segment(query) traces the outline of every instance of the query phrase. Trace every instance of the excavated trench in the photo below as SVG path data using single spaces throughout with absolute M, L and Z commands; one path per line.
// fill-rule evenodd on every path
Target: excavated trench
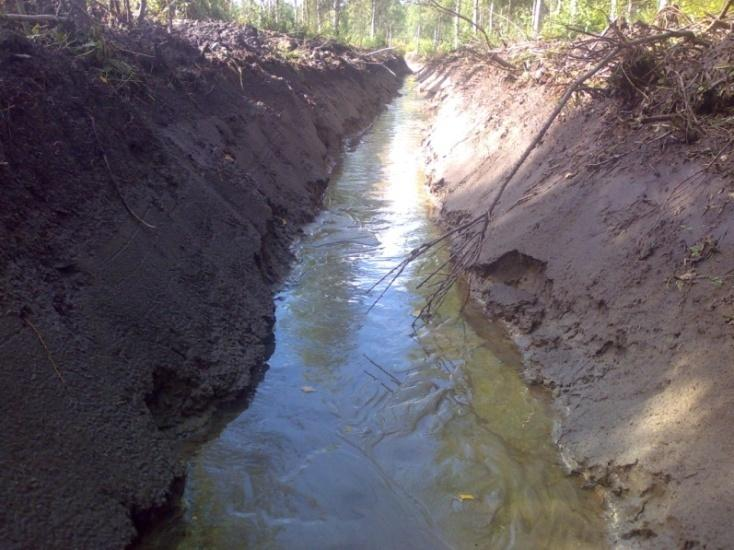
M 398 90 L 408 67 L 394 51 L 365 52 L 323 39 L 298 38 L 229 23 L 181 21 L 171 33 L 153 25 L 127 32 L 105 31 L 99 55 L 80 55 L 52 33 L 26 36 L 21 25 L 0 24 L 0 228 L 4 233 L 0 256 L 0 426 L 4 432 L 0 540 L 9 548 L 124 548 L 134 541 L 147 548 L 256 547 L 507 548 L 732 548 L 732 456 L 734 321 L 734 188 L 723 149 L 706 163 L 707 139 L 693 147 L 660 128 L 640 129 L 621 120 L 619 100 L 600 96 L 562 113 L 505 189 L 461 291 L 454 289 L 430 324 L 413 323 L 431 290 L 424 278 L 446 263 L 446 249 L 412 263 L 377 304 L 370 287 L 417 245 L 439 234 L 434 207 L 448 227 L 485 212 L 504 176 L 533 138 L 558 99 L 541 70 L 515 77 L 457 54 L 431 64 L 417 76 L 425 96 L 419 96 L 412 81 L 331 172 L 344 140 L 369 124 Z M 111 79 L 110 66 L 126 69 Z
M 415 315 L 430 291 L 419 283 L 445 261 L 446 250 L 411 265 L 376 304 L 371 286 L 414 247 L 438 234 L 425 185 L 420 138 L 425 122 L 423 101 L 410 80 L 400 96 L 347 152 L 326 193 L 324 212 L 308 227 L 295 249 L 296 265 L 276 299 L 275 347 L 267 373 L 248 409 L 196 452 L 189 466 L 181 514 L 145 539 L 143 548 L 347 548 L 602 548 L 607 544 L 600 497 L 567 474 L 553 440 L 554 421 L 547 394 L 527 388 L 520 376 L 520 356 L 502 331 L 464 303 L 458 290 L 452 292 L 432 322 L 415 325 Z M 516 251 L 478 270 L 516 292 L 545 281 L 543 264 Z

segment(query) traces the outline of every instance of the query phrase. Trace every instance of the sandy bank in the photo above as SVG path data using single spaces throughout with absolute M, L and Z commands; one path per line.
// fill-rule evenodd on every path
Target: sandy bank
M 606 490 L 615 545 L 622 548 L 726 548 L 734 546 L 732 472 L 734 468 L 734 288 L 731 277 L 734 272 L 734 184 L 729 174 L 701 170 L 710 162 L 694 155 L 694 148 L 648 128 L 636 129 L 616 118 L 618 99 L 597 98 L 563 114 L 505 191 L 478 261 L 470 269 L 472 292 L 490 317 L 506 320 L 524 354 L 527 381 L 552 387 L 562 418 L 557 441 L 574 469 Z M 432 104 L 433 122 L 424 146 L 430 163 L 430 185 L 448 225 L 469 219 L 487 209 L 502 178 L 554 107 L 559 93 L 542 84 L 542 74 L 509 80 L 505 73 L 457 56 L 452 60 L 426 67 L 418 76 Z

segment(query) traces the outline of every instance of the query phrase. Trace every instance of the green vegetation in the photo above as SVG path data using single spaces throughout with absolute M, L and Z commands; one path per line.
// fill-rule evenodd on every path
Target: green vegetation
M 164 22 L 177 18 L 226 20 L 252 24 L 260 28 L 328 37 L 366 48 L 394 47 L 423 54 L 451 50 L 478 40 L 484 42 L 484 35 L 494 45 L 536 38 L 570 38 L 581 33 L 602 31 L 613 20 L 656 22 L 664 26 L 671 23 L 683 24 L 720 12 L 722 0 L 683 0 L 675 4 L 669 4 L 670 0 L 102 0 L 71 0 L 69 4 L 113 20 L 116 24 L 133 25 L 150 18 Z M 31 13 L 54 13 L 43 9 L 44 2 L 28 2 Z
M 675 19 L 680 23 L 720 12 L 722 0 L 685 0 L 670 6 L 666 0 L 291 0 L 242 0 L 238 2 L 223 0 L 190 0 L 177 5 L 177 16 L 193 18 L 206 17 L 229 19 L 277 30 L 329 36 L 363 47 L 391 46 L 421 53 L 447 51 L 482 38 L 477 28 L 486 32 L 493 43 L 512 42 L 536 37 L 553 38 L 569 38 L 581 32 L 602 31 L 613 19 L 622 18 L 629 22 L 640 20 L 650 23 L 657 19 Z M 462 18 L 454 16 L 458 12 Z

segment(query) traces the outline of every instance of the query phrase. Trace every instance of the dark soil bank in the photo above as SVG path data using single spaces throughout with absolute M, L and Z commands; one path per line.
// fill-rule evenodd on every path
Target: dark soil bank
M 488 316 L 506 320 L 525 356 L 526 379 L 552 388 L 563 417 L 557 440 L 571 467 L 606 494 L 615 548 L 734 548 L 734 486 L 730 480 L 734 466 L 734 182 L 724 149 L 705 140 L 685 144 L 670 128 L 636 124 L 636 113 L 623 111 L 616 97 L 598 97 L 565 111 L 505 190 L 479 258 L 468 270 L 472 291 Z M 501 182 L 556 105 L 558 94 L 544 80 L 543 71 L 511 78 L 504 73 L 460 57 L 426 68 L 419 76 L 424 91 L 433 98 L 434 118 L 426 143 L 433 192 L 441 204 L 443 219 L 451 225 L 487 210 Z
M 343 137 L 365 126 L 396 92 L 407 69 L 395 55 L 365 56 L 333 44 L 309 43 L 232 25 L 183 23 L 170 35 L 153 26 L 126 36 L 101 35 L 87 43 L 66 43 L 61 33 L 30 40 L 10 28 L 0 29 L 0 226 L 1 230 L 0 405 L 2 444 L 0 539 L 4 548 L 123 548 L 182 485 L 184 448 L 207 433 L 214 413 L 224 402 L 241 402 L 260 376 L 272 346 L 273 288 L 289 266 L 288 246 L 303 224 L 313 217 Z

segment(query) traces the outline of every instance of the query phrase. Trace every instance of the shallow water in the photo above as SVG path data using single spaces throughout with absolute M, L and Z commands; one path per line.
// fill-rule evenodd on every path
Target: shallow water
M 551 437 L 553 422 L 545 399 L 528 390 L 518 375 L 518 356 L 501 336 L 479 320 L 460 312 L 461 299 L 452 293 L 434 323 L 414 329 L 412 324 L 426 290 L 415 289 L 423 276 L 439 265 L 441 258 L 429 258 L 410 267 L 377 305 L 368 311 L 376 294 L 366 294 L 371 285 L 413 247 L 436 234 L 423 185 L 420 156 L 421 102 L 409 81 L 402 97 L 393 102 L 345 158 L 326 195 L 326 211 L 308 229 L 297 249 L 298 263 L 277 300 L 276 346 L 269 369 L 250 407 L 196 453 L 191 464 L 184 500 L 186 513 L 160 545 L 182 548 L 373 548 L 378 549 L 487 548 L 604 548 L 604 530 L 599 502 L 574 479 L 565 476 Z

